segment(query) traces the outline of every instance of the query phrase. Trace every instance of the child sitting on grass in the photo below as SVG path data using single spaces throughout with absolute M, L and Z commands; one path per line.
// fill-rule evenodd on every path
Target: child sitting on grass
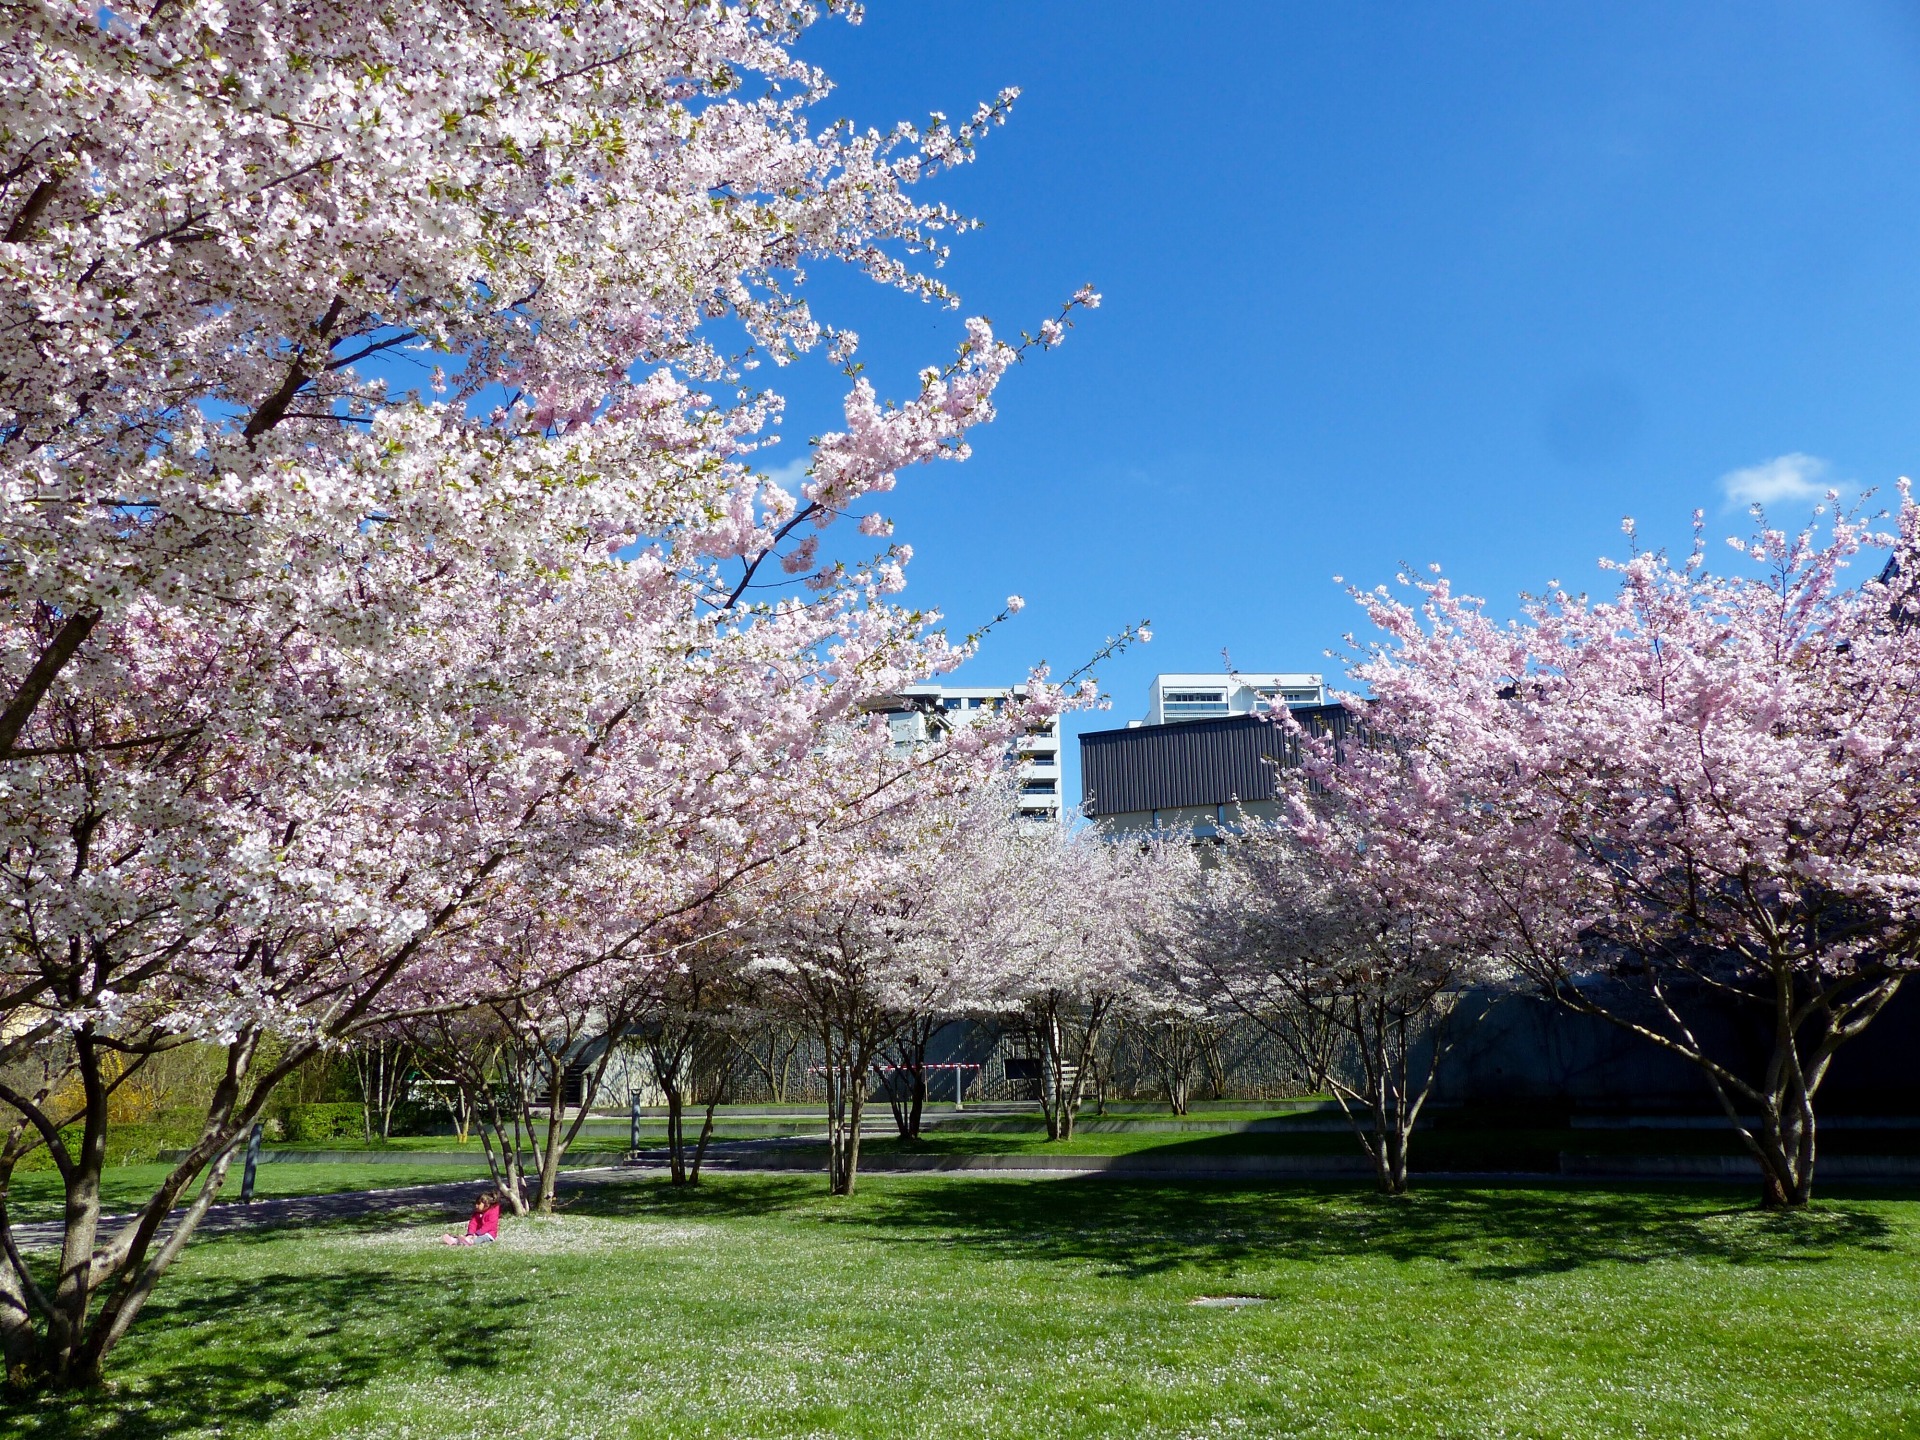
M 465 1235 L 445 1234 L 442 1238 L 444 1245 L 469 1245 L 497 1242 L 500 1211 L 499 1198 L 491 1191 L 483 1191 L 475 1198 Z

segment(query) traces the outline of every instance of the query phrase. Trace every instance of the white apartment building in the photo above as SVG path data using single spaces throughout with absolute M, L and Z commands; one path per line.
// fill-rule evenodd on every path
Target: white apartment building
M 1164 724 L 1267 712 L 1279 706 L 1298 708 L 1328 704 L 1324 675 L 1317 673 L 1234 673 L 1162 673 L 1152 680 L 1147 717 L 1142 721 L 1130 722 L 1131 726 Z
M 887 717 L 895 753 L 903 754 L 937 739 L 942 732 L 948 732 L 998 711 L 1011 699 L 1025 698 L 1026 687 L 974 687 L 927 684 L 908 687 L 871 707 Z M 1058 824 L 1061 814 L 1060 736 L 1057 716 L 1040 731 L 1018 738 L 1019 816 L 1025 820 Z

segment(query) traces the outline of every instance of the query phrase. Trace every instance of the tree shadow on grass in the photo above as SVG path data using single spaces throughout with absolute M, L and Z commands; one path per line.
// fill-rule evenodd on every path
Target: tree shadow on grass
M 1191 1266 L 1224 1271 L 1270 1261 L 1318 1263 L 1365 1259 L 1441 1263 L 1477 1280 L 1517 1280 L 1598 1265 L 1690 1260 L 1733 1265 L 1815 1265 L 1863 1254 L 1889 1254 L 1904 1248 L 1884 1213 L 1836 1198 L 1806 1213 L 1775 1214 L 1759 1211 L 1744 1192 L 1676 1188 L 1428 1185 L 1405 1199 L 1386 1199 L 1341 1183 L 1075 1178 L 1040 1179 L 963 1175 L 865 1177 L 852 1199 L 829 1198 L 822 1175 L 746 1175 L 721 1173 L 694 1187 L 673 1187 L 661 1178 L 585 1188 L 570 1196 L 569 1213 L 606 1218 L 749 1220 L 773 1217 L 862 1231 L 876 1239 L 949 1247 L 982 1257 L 1089 1263 L 1117 1276 L 1141 1277 Z
M 109 1360 L 107 1384 L 82 1393 L 0 1393 L 0 1433 L 23 1440 L 159 1440 L 191 1430 L 219 1431 L 262 1426 L 316 1394 L 357 1389 L 392 1371 L 401 1346 L 407 1367 L 458 1373 L 494 1370 L 525 1349 L 528 1337 L 509 1300 L 477 1301 L 473 1288 L 439 1277 L 360 1270 L 247 1277 L 184 1277 L 169 1283 L 147 1308 L 127 1346 Z
M 572 1191 L 563 1198 L 561 1208 L 565 1214 L 612 1219 L 747 1219 L 791 1212 L 825 1198 L 825 1175 L 806 1172 L 789 1175 L 744 1175 L 721 1173 L 709 1174 L 698 1185 L 674 1186 L 664 1177 L 636 1177 L 631 1182 L 605 1183 Z
M 1863 1252 L 1888 1253 L 1898 1248 L 1891 1225 L 1878 1213 L 1839 1205 L 1800 1214 L 1769 1214 L 1719 1195 L 1656 1190 L 1475 1189 L 1435 1185 L 1404 1199 L 1384 1199 L 1344 1186 L 1299 1183 L 1281 1187 L 1237 1182 L 1147 1182 L 1088 1179 L 1026 1181 L 948 1180 L 871 1189 L 863 1202 L 832 1220 L 920 1244 L 942 1244 L 990 1256 L 1089 1263 L 1117 1276 L 1137 1278 L 1187 1267 L 1227 1271 L 1263 1261 L 1324 1263 L 1364 1259 L 1439 1262 L 1475 1279 L 1501 1281 L 1568 1272 L 1594 1265 L 1689 1260 L 1736 1265 L 1817 1264 Z

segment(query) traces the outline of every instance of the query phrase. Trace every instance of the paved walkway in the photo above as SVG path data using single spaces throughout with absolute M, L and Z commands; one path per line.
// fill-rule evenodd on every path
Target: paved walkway
M 411 1220 L 441 1216 L 463 1220 L 482 1181 L 467 1179 L 384 1189 L 262 1199 L 245 1206 L 233 1201 L 214 1205 L 198 1227 L 195 1238 L 228 1234 L 243 1230 L 368 1217 L 407 1215 Z M 562 1171 L 557 1188 L 564 1192 L 619 1179 L 634 1179 L 636 1172 L 628 1167 L 610 1167 Z M 55 1248 L 62 1234 L 59 1221 L 15 1224 L 14 1235 L 23 1250 Z M 102 1220 L 101 1231 L 109 1234 L 131 1216 L 114 1216 Z
M 399 1187 L 258 1200 L 249 1206 L 233 1202 L 214 1205 L 197 1229 L 196 1238 L 221 1236 L 247 1230 L 371 1217 L 464 1219 L 480 1180 L 470 1179 Z M 1127 1156 L 877 1156 L 862 1162 L 862 1173 L 924 1172 L 929 1170 L 989 1172 L 1009 1178 L 1068 1178 L 1076 1176 L 1123 1178 L 1299 1178 L 1311 1174 L 1325 1178 L 1359 1178 L 1370 1174 L 1362 1160 L 1336 1160 L 1278 1171 L 1245 1168 L 1244 1157 L 1219 1157 L 1219 1163 L 1191 1160 L 1181 1167 L 1131 1165 Z M 731 1173 L 771 1174 L 824 1173 L 824 1159 L 818 1155 L 784 1154 L 775 1149 L 744 1145 L 732 1154 L 709 1153 L 704 1168 Z M 666 1170 L 665 1152 L 645 1154 L 635 1163 L 562 1171 L 557 1188 L 563 1193 L 601 1185 L 652 1177 Z M 53 1249 L 62 1237 L 59 1221 L 15 1224 L 14 1236 L 23 1250 Z M 101 1229 L 107 1234 L 131 1216 L 103 1218 Z
M 875 1156 L 861 1161 L 861 1173 L 977 1172 L 1012 1178 L 1083 1178 L 1179 1180 L 1367 1180 L 1373 1171 L 1361 1156 L 1160 1156 L 1138 1153 L 1119 1156 L 1073 1155 Z M 215 1205 L 201 1224 L 196 1235 L 214 1237 L 245 1230 L 372 1217 L 464 1219 L 479 1180 L 471 1179 L 400 1187 Z M 1418 1172 L 1416 1182 L 1520 1183 L 1753 1182 L 1758 1167 L 1742 1157 L 1629 1157 L 1593 1160 L 1593 1169 L 1564 1166 L 1561 1172 Z M 751 1142 L 709 1152 L 704 1167 L 718 1172 L 762 1174 L 824 1173 L 821 1155 L 794 1153 L 788 1147 Z M 1913 1186 L 1920 1181 L 1920 1157 L 1829 1157 L 1821 1173 L 1829 1181 Z M 649 1152 L 630 1163 L 562 1171 L 557 1189 L 567 1192 L 654 1176 L 665 1170 L 665 1152 Z M 23 1251 L 54 1248 L 61 1238 L 59 1222 L 16 1224 L 14 1234 Z M 116 1216 L 102 1222 L 104 1232 L 130 1217 Z

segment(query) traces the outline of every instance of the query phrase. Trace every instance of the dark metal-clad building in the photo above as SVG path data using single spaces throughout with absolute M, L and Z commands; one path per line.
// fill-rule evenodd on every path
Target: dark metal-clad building
M 1263 713 L 1084 733 L 1079 741 L 1086 812 L 1105 830 L 1130 831 L 1182 827 L 1206 828 L 1232 822 L 1231 809 L 1242 808 L 1255 815 L 1273 813 L 1276 766 L 1290 767 L 1298 762 L 1297 747 L 1284 730 Z M 1293 708 L 1292 715 L 1308 731 L 1344 738 L 1352 718 L 1338 704 Z

